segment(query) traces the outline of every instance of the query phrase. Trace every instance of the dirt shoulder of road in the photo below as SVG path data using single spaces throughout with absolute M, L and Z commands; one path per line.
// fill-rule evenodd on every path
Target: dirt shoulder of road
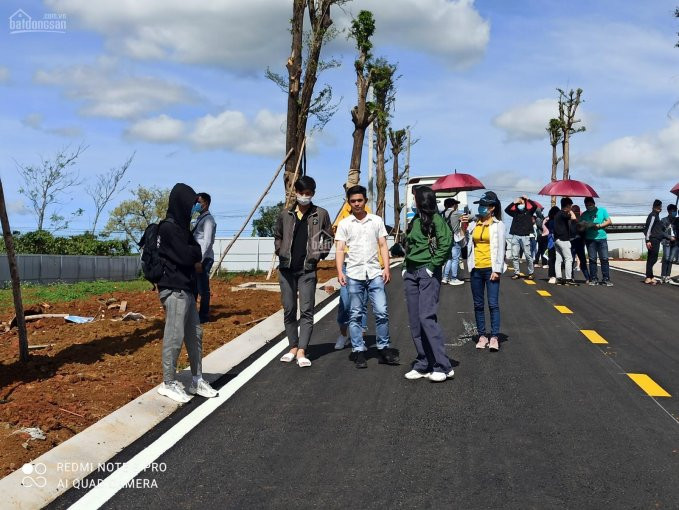
M 147 290 L 128 292 L 110 292 L 81 299 L 52 304 L 46 313 L 60 313 L 97 318 L 94 322 L 83 324 L 66 323 L 63 318 L 46 318 L 27 323 L 29 345 L 43 347 L 31 350 L 31 360 L 25 364 L 18 360 L 18 337 L 16 329 L 0 333 L 0 477 L 8 474 L 89 426 L 162 382 L 160 357 L 165 313 L 150 283 Z M 280 309 L 280 293 L 261 290 L 233 290 L 238 284 L 255 281 L 265 281 L 264 274 L 212 279 L 211 321 L 204 325 L 203 352 L 204 356 L 230 341 Z M 142 313 L 146 318 L 139 321 L 121 321 L 123 313 L 113 305 L 127 301 L 127 312 Z M 335 276 L 334 263 L 326 260 L 319 270 L 319 282 L 324 282 Z M 0 319 L 8 323 L 14 315 L 13 309 L 6 305 L 0 308 Z M 32 439 L 26 428 L 40 429 L 45 439 Z M 188 358 L 184 347 L 179 360 L 179 368 L 188 367 Z M 275 273 L 271 281 L 279 281 Z

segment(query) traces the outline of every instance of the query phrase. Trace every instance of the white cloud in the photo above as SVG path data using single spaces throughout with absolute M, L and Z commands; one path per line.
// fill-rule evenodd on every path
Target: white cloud
M 267 110 L 260 110 L 253 120 L 249 121 L 245 115 L 239 111 L 226 110 L 215 116 L 209 114 L 197 120 L 193 131 L 190 136 L 191 141 L 197 149 L 212 149 L 223 148 L 250 154 L 273 156 L 284 154 L 285 150 L 285 137 L 284 133 L 285 119 L 285 114 L 275 114 Z
M 527 176 L 522 172 L 508 170 L 504 171 L 495 171 L 478 177 L 489 190 L 493 190 L 499 195 L 508 199 L 513 199 L 520 195 L 526 194 L 530 196 L 533 195 L 536 199 L 540 200 L 536 194 L 546 183 Z
M 114 51 L 137 59 L 168 59 L 190 64 L 211 65 L 242 71 L 262 73 L 267 65 L 283 64 L 290 48 L 289 31 L 289 22 L 292 12 L 292 3 L 278 0 L 251 0 L 247 2 L 228 0 L 211 0 L 207 2 L 187 2 L 183 0 L 121 0 L 114 2 L 92 2 L 88 0 L 47 0 L 47 5 L 56 12 L 63 12 L 78 20 L 83 27 L 96 31 L 104 35 L 108 47 Z
M 550 119 L 558 117 L 558 103 L 556 98 L 550 99 L 539 99 L 531 103 L 515 106 L 492 119 L 494 126 L 506 132 L 506 141 L 530 141 L 544 139 L 548 137 L 546 129 Z M 588 126 L 588 116 L 579 108 L 575 117 L 582 121 L 575 126 Z
M 18 199 L 16 200 L 11 200 L 7 201 L 6 206 L 7 211 L 9 215 L 29 215 L 33 212 L 27 208 L 22 199 Z
M 44 127 L 44 118 L 42 114 L 38 113 L 31 113 L 22 119 L 22 124 L 27 127 L 49 134 L 54 134 L 60 136 L 73 138 L 79 136 L 83 133 L 80 128 L 76 126 L 67 126 L 55 128 L 48 128 Z
M 279 0 L 252 0 L 245 2 L 230 0 L 212 0 L 195 4 L 184 0 L 120 0 L 116 2 L 92 2 L 88 0 L 46 0 L 47 5 L 56 12 L 63 12 L 86 28 L 102 34 L 109 49 L 133 58 L 171 60 L 192 64 L 218 66 L 236 71 L 261 74 L 266 67 L 283 65 L 290 50 L 289 20 L 292 13 L 292 3 Z M 397 46 L 435 55 L 443 59 L 450 68 L 466 67 L 481 58 L 489 41 L 490 24 L 480 16 L 471 0 L 362 0 L 360 8 L 373 10 L 377 22 L 376 43 Z M 342 10 L 333 6 L 331 14 L 338 28 L 348 27 L 349 16 Z M 336 43 L 348 48 L 341 34 Z
M 4 67 L 0 67 L 0 84 L 6 83 L 9 81 L 10 77 L 10 72 L 8 68 Z
M 577 163 L 587 166 L 596 175 L 607 177 L 656 180 L 676 177 L 679 164 L 679 121 L 670 121 L 666 127 L 655 133 L 649 133 L 637 136 L 625 136 L 612 141 L 598 149 L 577 159 Z
M 178 141 L 182 139 L 185 130 L 184 123 L 180 120 L 172 118 L 165 114 L 159 116 L 138 121 L 131 125 L 126 131 L 126 136 L 133 138 L 151 142 L 165 143 Z
M 375 45 L 390 45 L 419 51 L 439 57 L 451 68 L 465 68 L 482 58 L 490 38 L 490 23 L 484 20 L 474 6 L 474 0 L 391 0 L 387 2 L 380 0 L 363 0 L 360 4 L 360 8 L 369 10 L 374 13 L 376 25 Z
M 135 118 L 169 105 L 187 103 L 195 100 L 194 93 L 186 87 L 150 76 L 121 76 L 115 63 L 109 60 L 102 59 L 94 65 L 81 65 L 50 70 L 38 70 L 34 76 L 35 83 L 62 87 L 67 98 L 85 102 L 80 111 L 81 115 L 115 118 L 120 119 Z

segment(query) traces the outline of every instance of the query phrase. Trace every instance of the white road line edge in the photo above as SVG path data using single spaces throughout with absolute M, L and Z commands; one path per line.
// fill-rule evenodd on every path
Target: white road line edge
M 206 401 L 139 453 L 110 475 L 71 506 L 72 510 L 94 510 L 99 508 L 107 502 L 136 477 L 140 473 L 148 467 L 223 404 L 251 379 L 282 352 L 289 345 L 287 337 L 272 347 L 219 390 L 219 396 Z M 338 305 L 340 297 L 336 297 L 314 315 L 314 323 L 319 321 Z

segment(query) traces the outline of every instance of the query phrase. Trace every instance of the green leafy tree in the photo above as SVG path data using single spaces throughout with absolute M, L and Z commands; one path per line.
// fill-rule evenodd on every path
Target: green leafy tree
M 110 214 L 109 219 L 104 229 L 103 235 L 108 235 L 113 232 L 124 232 L 130 241 L 137 242 L 148 225 L 159 222 L 165 215 L 168 207 L 170 190 L 154 187 L 148 188 L 139 185 L 136 189 L 131 190 L 132 198 L 121 202 Z
M 349 37 L 355 41 L 358 54 L 354 64 L 356 74 L 357 102 L 351 111 L 352 121 L 354 125 L 352 150 L 348 175 L 346 185 L 347 189 L 360 183 L 360 170 L 365 133 L 368 128 L 375 118 L 374 105 L 367 100 L 372 78 L 371 73 L 373 56 L 371 39 L 375 31 L 375 23 L 373 15 L 370 11 L 362 10 L 356 18 L 352 20 Z
M 263 206 L 259 208 L 259 217 L 253 220 L 253 236 L 266 237 L 273 237 L 274 233 L 274 228 L 278 217 L 284 206 L 284 202 L 280 202 L 274 206 Z
M 14 233 L 13 237 L 15 245 L 15 252 L 23 254 L 70 255 L 84 255 L 117 256 L 132 254 L 131 243 L 127 240 L 105 240 L 99 239 L 91 233 L 87 233 L 70 237 L 56 236 L 45 230 L 38 230 L 33 232 L 28 232 L 24 234 Z M 4 247 L 0 247 L 0 252 L 4 252 Z

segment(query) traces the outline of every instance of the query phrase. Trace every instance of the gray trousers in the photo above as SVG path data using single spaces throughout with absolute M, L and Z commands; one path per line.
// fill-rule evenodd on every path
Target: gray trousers
M 452 368 L 450 361 L 446 353 L 443 331 L 437 320 L 437 314 L 441 284 L 441 267 L 435 270 L 433 277 L 429 275 L 424 268 L 405 272 L 403 278 L 409 318 L 410 331 L 417 351 L 417 357 L 412 369 L 425 373 L 435 371 L 449 373 Z
M 520 236 L 514 235 L 511 240 L 511 249 L 514 273 L 519 275 L 520 271 L 520 256 L 522 248 L 527 264 L 527 268 L 528 274 L 533 274 L 534 270 L 534 263 L 530 247 L 530 236 Z
M 181 290 L 164 289 L 159 292 L 159 296 L 165 310 L 165 326 L 163 340 L 162 356 L 163 378 L 166 383 L 174 381 L 176 376 L 177 362 L 183 342 L 185 341 L 189 358 L 192 376 L 202 376 L 202 330 L 196 305 L 195 297 L 191 293 Z
M 297 347 L 301 349 L 306 349 L 310 341 L 313 330 L 313 321 L 317 276 L 316 271 L 301 271 L 279 270 L 279 281 L 281 292 L 281 299 L 284 311 L 284 323 L 286 334 L 292 348 Z M 299 326 L 299 334 L 297 317 L 298 309 L 298 296 L 300 313 Z
M 561 279 L 563 274 L 562 267 L 562 262 L 565 266 L 565 279 L 570 281 L 573 277 L 573 258 L 571 248 L 571 242 L 567 241 L 555 240 L 556 261 L 555 270 L 557 278 Z

